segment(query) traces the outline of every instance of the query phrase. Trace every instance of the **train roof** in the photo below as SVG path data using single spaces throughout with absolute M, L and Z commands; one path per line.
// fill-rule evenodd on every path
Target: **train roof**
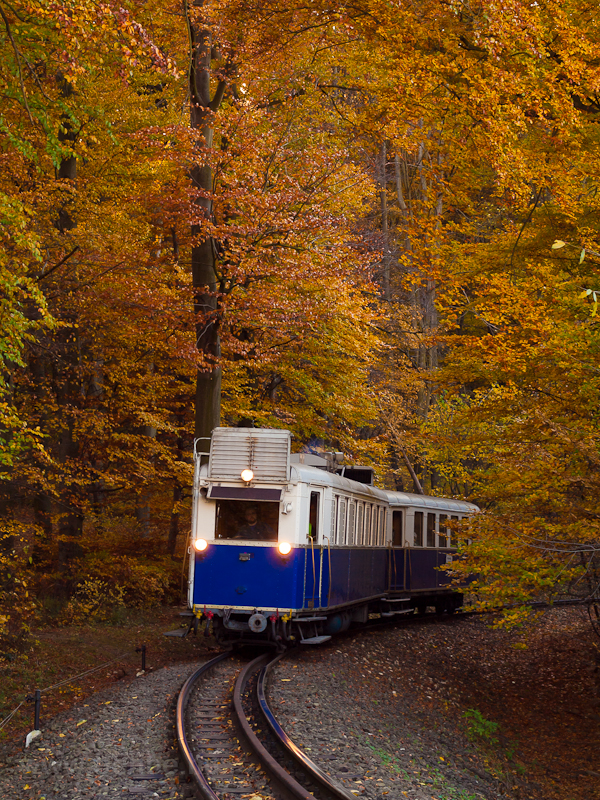
M 304 482 L 360 496 L 372 502 L 382 502 L 394 507 L 429 508 L 467 514 L 480 510 L 476 505 L 461 500 L 400 492 L 390 492 L 336 473 L 332 468 L 341 463 L 342 453 L 329 454 L 329 460 L 312 454 L 291 454 L 290 449 L 292 433 L 284 429 L 231 428 L 222 427 L 214 429 L 211 441 L 209 461 L 200 468 L 198 474 L 204 485 L 220 486 L 222 482 L 241 485 L 241 472 L 251 467 L 256 484 L 282 487 L 289 482 Z M 249 491 L 246 499 L 257 499 Z M 204 455 L 196 451 L 195 442 L 195 457 Z M 211 496 L 217 497 L 211 489 Z
M 370 497 L 375 501 L 387 501 L 387 495 L 384 491 L 376 487 L 346 478 L 335 473 L 324 470 L 317 467 L 295 463 L 291 464 L 292 482 L 300 481 L 317 485 L 331 487 L 338 490 Z
M 480 510 L 477 506 L 466 501 L 449 498 L 400 492 L 391 492 L 358 482 L 318 468 L 299 464 L 292 464 L 292 482 L 296 480 L 321 486 L 327 486 L 340 491 L 371 498 L 373 502 L 387 502 L 392 507 L 420 507 L 466 513 L 473 513 Z
M 463 500 L 459 500 L 451 498 L 400 492 L 385 492 L 391 507 L 398 506 L 423 506 L 427 508 L 438 509 L 447 509 L 465 513 L 474 513 L 480 510 L 478 506 Z

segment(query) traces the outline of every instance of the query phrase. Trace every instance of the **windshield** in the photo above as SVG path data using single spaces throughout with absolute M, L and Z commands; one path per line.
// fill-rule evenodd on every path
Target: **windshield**
M 266 541 L 277 541 L 278 535 L 279 503 L 270 502 L 222 500 L 217 502 L 216 517 L 216 539 L 236 539 Z

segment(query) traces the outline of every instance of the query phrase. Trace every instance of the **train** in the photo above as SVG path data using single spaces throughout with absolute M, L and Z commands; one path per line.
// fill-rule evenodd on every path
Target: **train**
M 281 429 L 217 427 L 206 451 L 196 441 L 188 593 L 189 611 L 196 621 L 206 620 L 205 635 L 214 635 L 218 642 L 263 642 L 283 648 L 292 644 L 320 645 L 357 623 L 365 623 L 371 618 L 424 612 L 431 606 L 438 613 L 455 612 L 463 603 L 462 591 L 453 586 L 450 571 L 439 568 L 456 558 L 455 523 L 479 511 L 476 505 L 460 500 L 383 490 L 374 485 L 374 470 L 369 467 L 344 466 L 342 453 L 291 453 L 292 432 Z

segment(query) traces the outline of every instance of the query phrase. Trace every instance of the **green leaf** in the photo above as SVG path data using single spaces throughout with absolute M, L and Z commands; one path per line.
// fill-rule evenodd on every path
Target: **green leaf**
M 560 240 L 556 240 L 552 245 L 552 249 L 559 249 L 565 246 L 565 242 Z
M 585 258 L 585 249 L 582 249 L 580 256 L 579 263 L 582 264 Z
M 588 296 L 592 293 L 592 290 L 591 289 L 587 289 L 580 293 L 579 298 L 582 299 Z

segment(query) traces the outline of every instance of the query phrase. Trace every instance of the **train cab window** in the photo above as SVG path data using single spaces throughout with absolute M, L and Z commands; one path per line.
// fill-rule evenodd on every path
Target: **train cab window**
M 427 547 L 435 547 L 436 520 L 436 516 L 435 513 L 427 513 Z
M 452 529 L 451 533 L 451 537 L 450 546 L 452 547 L 456 547 L 458 546 L 458 542 L 456 530 Z M 459 517 L 455 515 L 451 515 L 451 520 L 455 521 L 459 521 Z
M 385 519 L 385 510 L 382 506 L 379 509 L 378 541 L 377 543 L 379 546 L 383 546 L 385 542 L 385 525 L 384 527 Z
M 446 522 L 447 518 L 447 514 L 440 514 L 439 519 L 439 526 L 438 547 L 442 548 L 446 548 L 448 545 L 448 532 Z
M 319 492 L 311 492 L 310 497 L 309 518 L 309 522 L 307 535 L 307 539 L 317 542 L 319 537 L 319 502 L 320 496 Z
M 277 541 L 278 536 L 279 504 L 271 502 L 259 502 L 228 500 L 221 500 L 216 502 L 216 525 L 215 538 L 220 539 L 238 539 L 264 541 Z
M 403 542 L 403 515 L 402 511 L 394 510 L 392 516 L 392 540 L 393 546 L 401 547 Z
M 421 547 L 423 546 L 423 512 L 414 512 L 414 545 Z

